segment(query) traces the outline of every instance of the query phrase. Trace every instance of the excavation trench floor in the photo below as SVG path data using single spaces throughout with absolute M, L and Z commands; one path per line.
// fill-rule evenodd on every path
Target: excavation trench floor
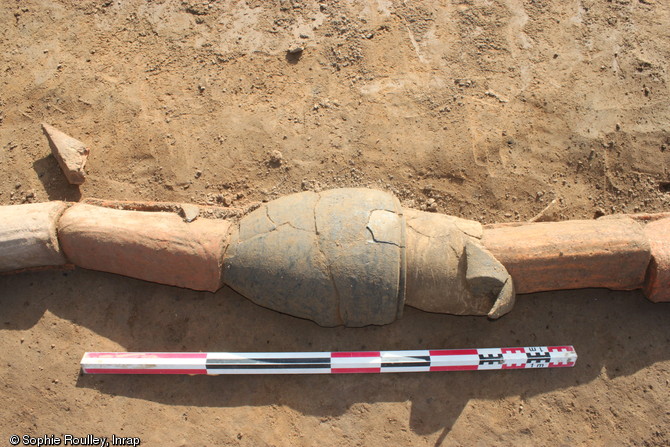
M 0 1 L 0 205 L 96 197 L 118 200 L 190 202 L 243 208 L 293 192 L 351 186 L 374 187 L 397 194 L 403 206 L 430 209 L 488 223 L 529 220 L 541 212 L 544 219 L 592 218 L 605 213 L 670 211 L 670 78 L 670 5 L 663 1 L 331 1 L 320 4 L 296 0 L 208 2 L 198 0 L 58 1 Z M 365 445 L 670 445 L 670 306 L 650 304 L 639 293 L 587 290 L 521 296 L 513 312 L 500 320 L 427 314 L 407 308 L 402 320 L 386 327 L 323 329 L 312 323 L 259 308 L 225 287 L 215 294 L 190 291 L 80 269 L 0 277 L 0 444 L 13 435 L 138 436 L 144 445 L 212 446 Z M 581 358 L 573 369 L 390 375 L 238 377 L 82 376 L 77 365 L 84 351 L 276 351 L 453 348 L 574 344 Z M 44 121 L 90 145 L 86 184 L 68 185 L 39 126 Z

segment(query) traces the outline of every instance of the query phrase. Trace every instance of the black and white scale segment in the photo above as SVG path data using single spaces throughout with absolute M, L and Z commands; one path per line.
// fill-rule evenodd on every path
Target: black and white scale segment
M 537 347 L 425 350 L 344 352 L 242 353 L 167 353 L 128 353 L 94 352 L 86 353 L 81 360 L 82 371 L 87 374 L 206 374 L 210 375 L 229 374 L 316 374 L 419 372 L 516 369 L 567 367 L 574 366 L 578 356 L 572 346 L 544 346 Z

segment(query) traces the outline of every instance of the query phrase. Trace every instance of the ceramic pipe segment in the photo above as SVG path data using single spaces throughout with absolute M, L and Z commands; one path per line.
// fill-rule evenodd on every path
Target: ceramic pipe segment
M 386 192 L 359 188 L 292 194 L 261 205 L 244 216 L 221 218 L 222 212 L 181 204 L 182 217 L 165 203 L 158 207 L 134 203 L 131 210 L 80 203 L 51 202 L 0 207 L 0 273 L 69 264 L 175 286 L 213 292 L 226 285 L 261 306 L 314 321 L 323 326 L 387 324 L 400 317 L 405 304 L 427 311 L 460 315 L 486 315 L 495 319 L 512 309 L 516 293 L 598 287 L 620 290 L 642 289 L 650 301 L 670 302 L 670 214 L 610 216 L 596 220 L 488 225 L 451 216 L 402 208 L 396 198 Z

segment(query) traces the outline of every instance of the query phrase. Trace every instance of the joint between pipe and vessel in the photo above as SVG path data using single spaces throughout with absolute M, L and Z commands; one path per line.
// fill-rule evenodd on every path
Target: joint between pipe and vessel
M 613 216 L 592 221 L 486 225 L 456 217 L 407 209 L 403 210 L 395 196 L 379 191 L 356 188 L 294 194 L 272 201 L 247 212 L 182 204 L 105 201 L 91 198 L 92 204 L 56 202 L 0 207 L 0 272 L 68 264 L 170 285 L 214 292 L 225 284 L 260 305 L 329 326 L 344 324 L 350 326 L 389 323 L 400 317 L 405 304 L 427 311 L 465 315 L 486 315 L 495 319 L 512 309 L 516 293 L 589 287 L 604 287 L 622 290 L 642 288 L 651 301 L 670 301 L 670 215 Z

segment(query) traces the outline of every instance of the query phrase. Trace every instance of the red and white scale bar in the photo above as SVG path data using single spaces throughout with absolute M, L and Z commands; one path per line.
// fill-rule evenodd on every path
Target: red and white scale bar
M 82 371 L 87 374 L 206 374 L 210 375 L 229 374 L 319 374 L 417 372 L 515 369 L 570 367 L 575 365 L 577 354 L 572 346 L 543 346 L 537 347 L 432 350 L 380 351 L 356 352 L 231 353 L 129 353 L 95 352 L 86 353 L 81 360 Z

